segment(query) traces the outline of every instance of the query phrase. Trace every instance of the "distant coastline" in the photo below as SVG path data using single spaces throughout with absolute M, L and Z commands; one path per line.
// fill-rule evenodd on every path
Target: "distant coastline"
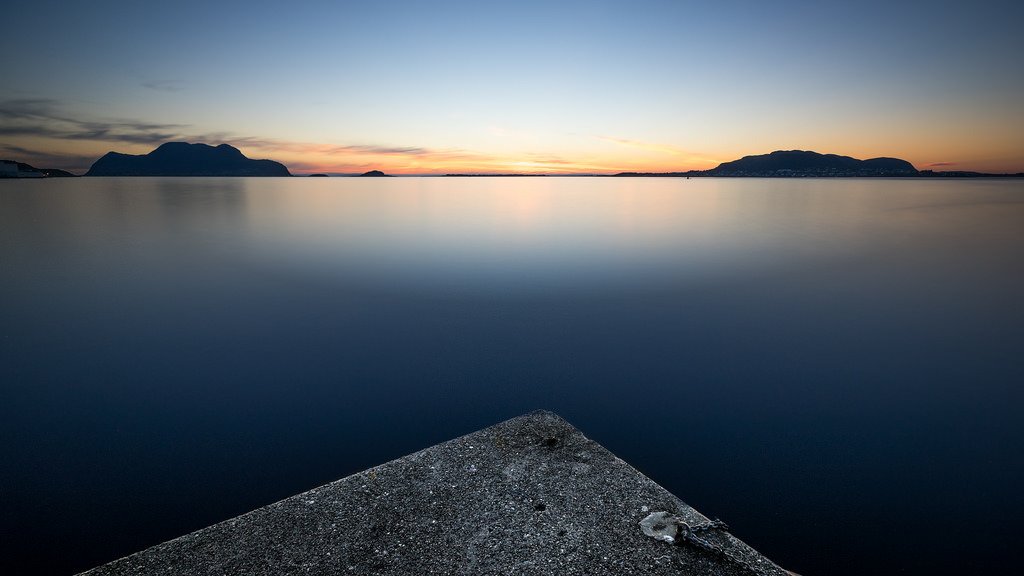
M 480 174 L 467 173 L 451 173 L 442 175 L 444 177 L 535 177 L 550 176 L 547 174 L 519 173 Z
M 957 170 L 949 171 L 919 170 L 906 160 L 884 157 L 861 160 L 846 156 L 799 150 L 779 150 L 766 154 L 749 156 L 723 163 L 712 169 L 662 172 L 640 172 L 552 174 L 542 173 L 462 173 L 399 175 L 387 174 L 377 169 L 355 174 L 317 172 L 302 175 L 316 177 L 361 177 L 420 176 L 465 178 L 484 177 L 568 177 L 572 176 L 617 177 L 705 178 L 709 177 L 792 178 L 848 178 L 855 177 L 918 178 L 1023 178 L 1024 173 L 989 173 Z M 211 176 L 218 177 L 293 176 L 285 164 L 272 160 L 251 160 L 230 144 L 209 145 L 199 143 L 169 142 L 142 156 L 110 152 L 94 162 L 84 176 Z M 1 160 L 0 165 L 0 178 L 76 177 L 72 173 L 58 169 L 37 169 L 25 163 L 12 160 Z
M 850 175 L 836 174 L 801 174 L 795 173 L 787 174 L 783 173 L 730 175 L 712 174 L 706 171 L 668 172 L 661 173 L 655 172 L 624 172 L 602 176 L 617 177 L 684 178 L 842 178 L 848 178 L 852 177 L 863 178 L 1024 178 L 1024 172 L 1018 173 L 987 173 L 967 171 L 940 171 L 924 170 L 914 174 L 891 175 L 877 174 L 854 174 Z
M 802 178 L 847 178 L 852 177 L 875 178 L 1024 178 L 1024 173 L 987 173 L 964 171 L 942 171 L 938 172 L 927 170 L 911 175 L 856 175 L 846 176 L 842 175 L 786 174 L 773 174 L 757 175 L 751 174 L 726 176 L 722 175 L 708 174 L 704 171 L 653 173 L 622 172 L 610 175 L 597 175 L 612 177 L 677 178 Z
M 918 170 L 908 161 L 896 158 L 878 158 L 859 160 L 852 157 L 798 150 L 776 151 L 762 155 L 747 156 L 737 160 L 723 163 L 712 169 L 675 172 L 623 172 L 612 175 L 618 177 L 745 177 L 767 178 L 890 177 L 951 177 L 955 178 L 974 177 L 1024 177 L 1024 173 L 1008 174 L 995 174 L 966 171 L 946 171 Z
M 61 169 L 45 168 L 36 168 L 26 163 L 9 160 L 0 160 L 0 178 L 19 178 L 17 179 L 30 178 L 63 177 L 76 177 L 76 175 Z

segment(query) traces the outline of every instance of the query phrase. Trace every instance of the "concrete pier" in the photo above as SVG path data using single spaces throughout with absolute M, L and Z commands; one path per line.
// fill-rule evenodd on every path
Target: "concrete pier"
M 411 454 L 84 572 L 90 576 L 120 575 L 379 574 L 416 576 L 429 574 L 494 575 L 588 574 L 761 575 L 786 576 L 786 572 L 668 492 L 551 412 L 537 411 Z M 646 535 L 639 523 L 657 512 L 666 512 L 679 522 L 676 543 Z

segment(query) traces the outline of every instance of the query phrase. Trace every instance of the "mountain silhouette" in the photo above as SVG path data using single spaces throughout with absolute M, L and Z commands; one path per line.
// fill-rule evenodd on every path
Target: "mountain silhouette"
M 822 154 L 817 152 L 797 150 L 783 151 L 779 150 L 768 154 L 747 156 L 733 161 L 722 163 L 713 169 L 663 173 L 642 173 L 628 172 L 617 174 L 617 176 L 726 177 L 869 177 L 892 176 L 923 176 L 910 162 L 900 159 L 883 157 L 864 160 L 833 154 Z
M 109 152 L 94 163 L 85 176 L 291 176 L 290 172 L 283 164 L 270 160 L 257 160 L 249 159 L 236 148 L 227 144 L 212 146 L 200 143 L 194 144 L 183 142 L 169 142 L 144 155 L 132 155 L 113 152 Z
M 918 171 L 909 162 L 900 159 L 883 157 L 864 160 L 832 154 L 822 154 L 811 151 L 792 150 L 790 151 L 775 151 L 768 154 L 748 156 L 729 162 L 723 163 L 708 172 L 715 176 L 787 176 L 791 175 L 810 176 L 897 176 L 916 175 Z

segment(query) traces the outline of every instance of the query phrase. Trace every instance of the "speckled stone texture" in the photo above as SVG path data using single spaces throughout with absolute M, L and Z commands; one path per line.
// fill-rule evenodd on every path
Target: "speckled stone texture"
M 706 539 L 728 550 L 728 555 L 716 554 L 688 544 L 675 546 L 644 535 L 638 523 L 652 511 L 670 511 L 692 524 L 706 523 L 706 518 L 551 412 L 537 411 L 403 457 L 181 537 L 86 572 L 90 576 L 133 574 L 237 575 L 252 574 L 534 575 L 667 574 L 698 575 L 786 575 L 786 572 L 726 532 L 708 532 Z

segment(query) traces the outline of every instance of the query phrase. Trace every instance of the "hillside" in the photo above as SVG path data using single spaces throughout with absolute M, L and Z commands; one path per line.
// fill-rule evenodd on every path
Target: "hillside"
M 227 144 L 212 146 L 205 144 L 193 144 L 182 142 L 171 142 L 162 145 L 146 155 L 132 155 L 113 152 L 108 153 L 95 162 L 85 176 L 291 176 L 290 172 L 283 164 L 270 160 L 259 160 L 249 159 L 237 149 Z

